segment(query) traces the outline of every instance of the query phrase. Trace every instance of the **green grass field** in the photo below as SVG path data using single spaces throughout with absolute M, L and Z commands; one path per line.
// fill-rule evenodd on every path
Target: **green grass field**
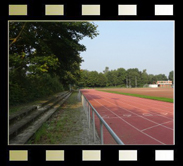
M 149 99 L 162 101 L 167 102 L 173 103 L 173 99 L 171 98 L 160 97 L 150 96 L 138 94 L 134 94 L 121 92 L 116 91 L 102 90 L 97 90 L 100 91 L 111 93 L 120 94 L 125 95 L 138 97 L 142 98 L 146 98 Z

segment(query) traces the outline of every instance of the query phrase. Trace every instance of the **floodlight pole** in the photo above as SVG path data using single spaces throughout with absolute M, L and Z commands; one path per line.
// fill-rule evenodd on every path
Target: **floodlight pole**
M 135 75 L 135 85 L 137 88 L 137 79 Z

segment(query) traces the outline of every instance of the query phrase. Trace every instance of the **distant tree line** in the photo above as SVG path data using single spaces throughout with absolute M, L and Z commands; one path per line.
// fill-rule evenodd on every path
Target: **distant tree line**
M 168 77 L 164 74 L 152 75 L 154 74 L 147 74 L 146 69 L 142 70 L 144 71 L 139 71 L 139 69 L 137 68 L 131 68 L 127 70 L 126 70 L 123 68 L 119 68 L 116 70 L 109 70 L 109 67 L 106 67 L 104 71 L 99 73 L 96 71 L 81 70 L 81 79 L 79 80 L 78 85 L 81 87 L 106 87 L 110 86 L 121 87 L 142 87 L 147 85 L 148 84 L 153 84 L 157 82 L 159 80 L 168 80 L 168 79 L 173 81 L 173 71 L 170 72 Z

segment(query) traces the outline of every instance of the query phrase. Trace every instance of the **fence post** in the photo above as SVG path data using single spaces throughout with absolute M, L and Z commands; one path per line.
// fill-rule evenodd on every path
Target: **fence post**
M 82 100 L 83 110 L 84 108 L 84 98 L 82 94 Z
M 90 105 L 88 103 L 88 118 L 89 128 L 90 130 Z
M 78 95 L 79 101 L 81 101 L 81 94 L 80 89 Z
M 81 97 L 82 101 L 82 105 L 83 103 L 84 110 L 86 114 L 87 117 L 88 115 L 88 118 L 90 118 L 90 113 L 89 115 L 90 109 L 92 109 L 92 113 L 93 119 L 92 117 L 93 123 L 93 130 L 94 142 L 95 140 L 95 113 L 100 120 L 100 128 L 101 144 L 104 144 L 103 131 L 103 125 L 104 125 L 106 129 L 107 129 L 110 134 L 118 144 L 123 145 L 125 144 L 120 140 L 120 139 L 109 126 L 105 121 L 96 110 L 89 102 L 81 92 L 82 99 Z M 88 108 L 87 106 L 88 103 Z M 88 109 L 88 113 L 87 111 Z M 89 120 L 91 119 L 87 119 Z
M 92 117 L 93 121 L 93 130 L 94 142 L 95 140 L 95 117 L 93 109 L 92 108 L 92 113 L 93 119 Z
M 86 114 L 86 99 L 84 97 L 84 110 Z
M 101 144 L 103 144 L 103 124 L 101 120 L 100 121 L 100 132 L 101 140 Z

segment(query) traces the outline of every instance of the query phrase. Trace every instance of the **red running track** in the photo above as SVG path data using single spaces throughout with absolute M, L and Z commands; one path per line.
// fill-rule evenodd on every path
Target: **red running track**
M 126 145 L 174 145 L 174 120 L 173 103 L 164 102 L 160 101 L 135 97 L 110 93 L 98 91 L 91 89 L 81 90 L 83 94 L 108 124 L 112 129 L 118 136 Z M 115 142 L 108 132 L 104 126 L 104 144 L 115 144 Z M 100 136 L 100 124 L 99 119 L 95 115 L 95 122 L 97 131 Z

